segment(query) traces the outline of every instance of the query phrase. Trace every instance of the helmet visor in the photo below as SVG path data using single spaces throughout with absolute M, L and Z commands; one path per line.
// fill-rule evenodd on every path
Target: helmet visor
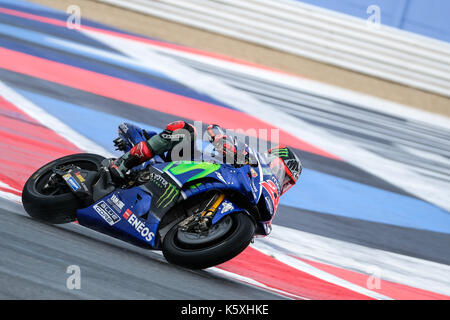
M 269 165 L 271 171 L 278 181 L 281 187 L 281 194 L 284 194 L 288 190 L 295 184 L 295 180 L 290 175 L 290 173 L 282 159 L 276 156 L 270 154 L 266 154 L 266 160 Z

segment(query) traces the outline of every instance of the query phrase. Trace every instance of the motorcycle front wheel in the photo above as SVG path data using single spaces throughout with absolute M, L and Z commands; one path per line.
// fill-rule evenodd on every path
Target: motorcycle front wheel
M 166 234 L 162 245 L 162 249 L 164 256 L 168 262 L 188 268 L 193 269 L 202 269 L 214 266 L 229 260 L 241 253 L 250 243 L 253 238 L 255 230 L 255 225 L 252 218 L 244 213 L 233 213 L 223 218 L 210 228 L 207 232 L 198 233 L 182 231 L 177 224 Z

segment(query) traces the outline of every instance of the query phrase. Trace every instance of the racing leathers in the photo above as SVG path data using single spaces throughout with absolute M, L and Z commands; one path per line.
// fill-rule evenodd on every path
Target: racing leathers
M 194 126 L 182 120 L 169 123 L 161 133 L 154 135 L 145 141 L 142 141 L 133 146 L 131 149 L 116 160 L 111 161 L 109 169 L 113 177 L 117 180 L 121 180 L 125 178 L 125 173 L 130 169 L 152 158 L 157 155 L 161 155 L 168 151 L 172 150 L 175 146 L 183 141 L 194 142 L 196 137 L 196 134 Z

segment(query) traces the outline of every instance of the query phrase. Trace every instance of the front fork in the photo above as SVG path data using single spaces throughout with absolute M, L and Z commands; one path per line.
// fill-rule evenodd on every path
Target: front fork
M 185 231 L 193 231 L 200 232 L 209 229 L 212 223 L 214 216 L 216 213 L 218 208 L 222 203 L 225 199 L 225 194 L 221 193 L 216 193 L 208 202 L 205 207 L 187 218 L 179 223 L 180 228 Z
M 205 209 L 201 214 L 202 217 L 210 219 L 216 213 L 217 209 L 221 203 L 222 203 L 225 198 L 225 194 L 221 193 L 220 193 L 215 196 L 216 199 L 209 208 Z

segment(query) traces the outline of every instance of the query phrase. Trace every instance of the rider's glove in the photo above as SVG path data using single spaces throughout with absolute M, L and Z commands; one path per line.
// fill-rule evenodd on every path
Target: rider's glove
M 217 152 L 222 155 L 226 163 L 230 162 L 234 164 L 236 161 L 237 154 L 237 150 L 235 144 L 232 137 L 225 134 L 222 128 L 218 125 L 208 125 L 207 131 L 210 143 L 212 144 Z
M 126 143 L 122 138 L 119 137 L 113 140 L 114 145 L 116 148 L 116 150 L 122 151 L 126 151 L 127 148 Z

